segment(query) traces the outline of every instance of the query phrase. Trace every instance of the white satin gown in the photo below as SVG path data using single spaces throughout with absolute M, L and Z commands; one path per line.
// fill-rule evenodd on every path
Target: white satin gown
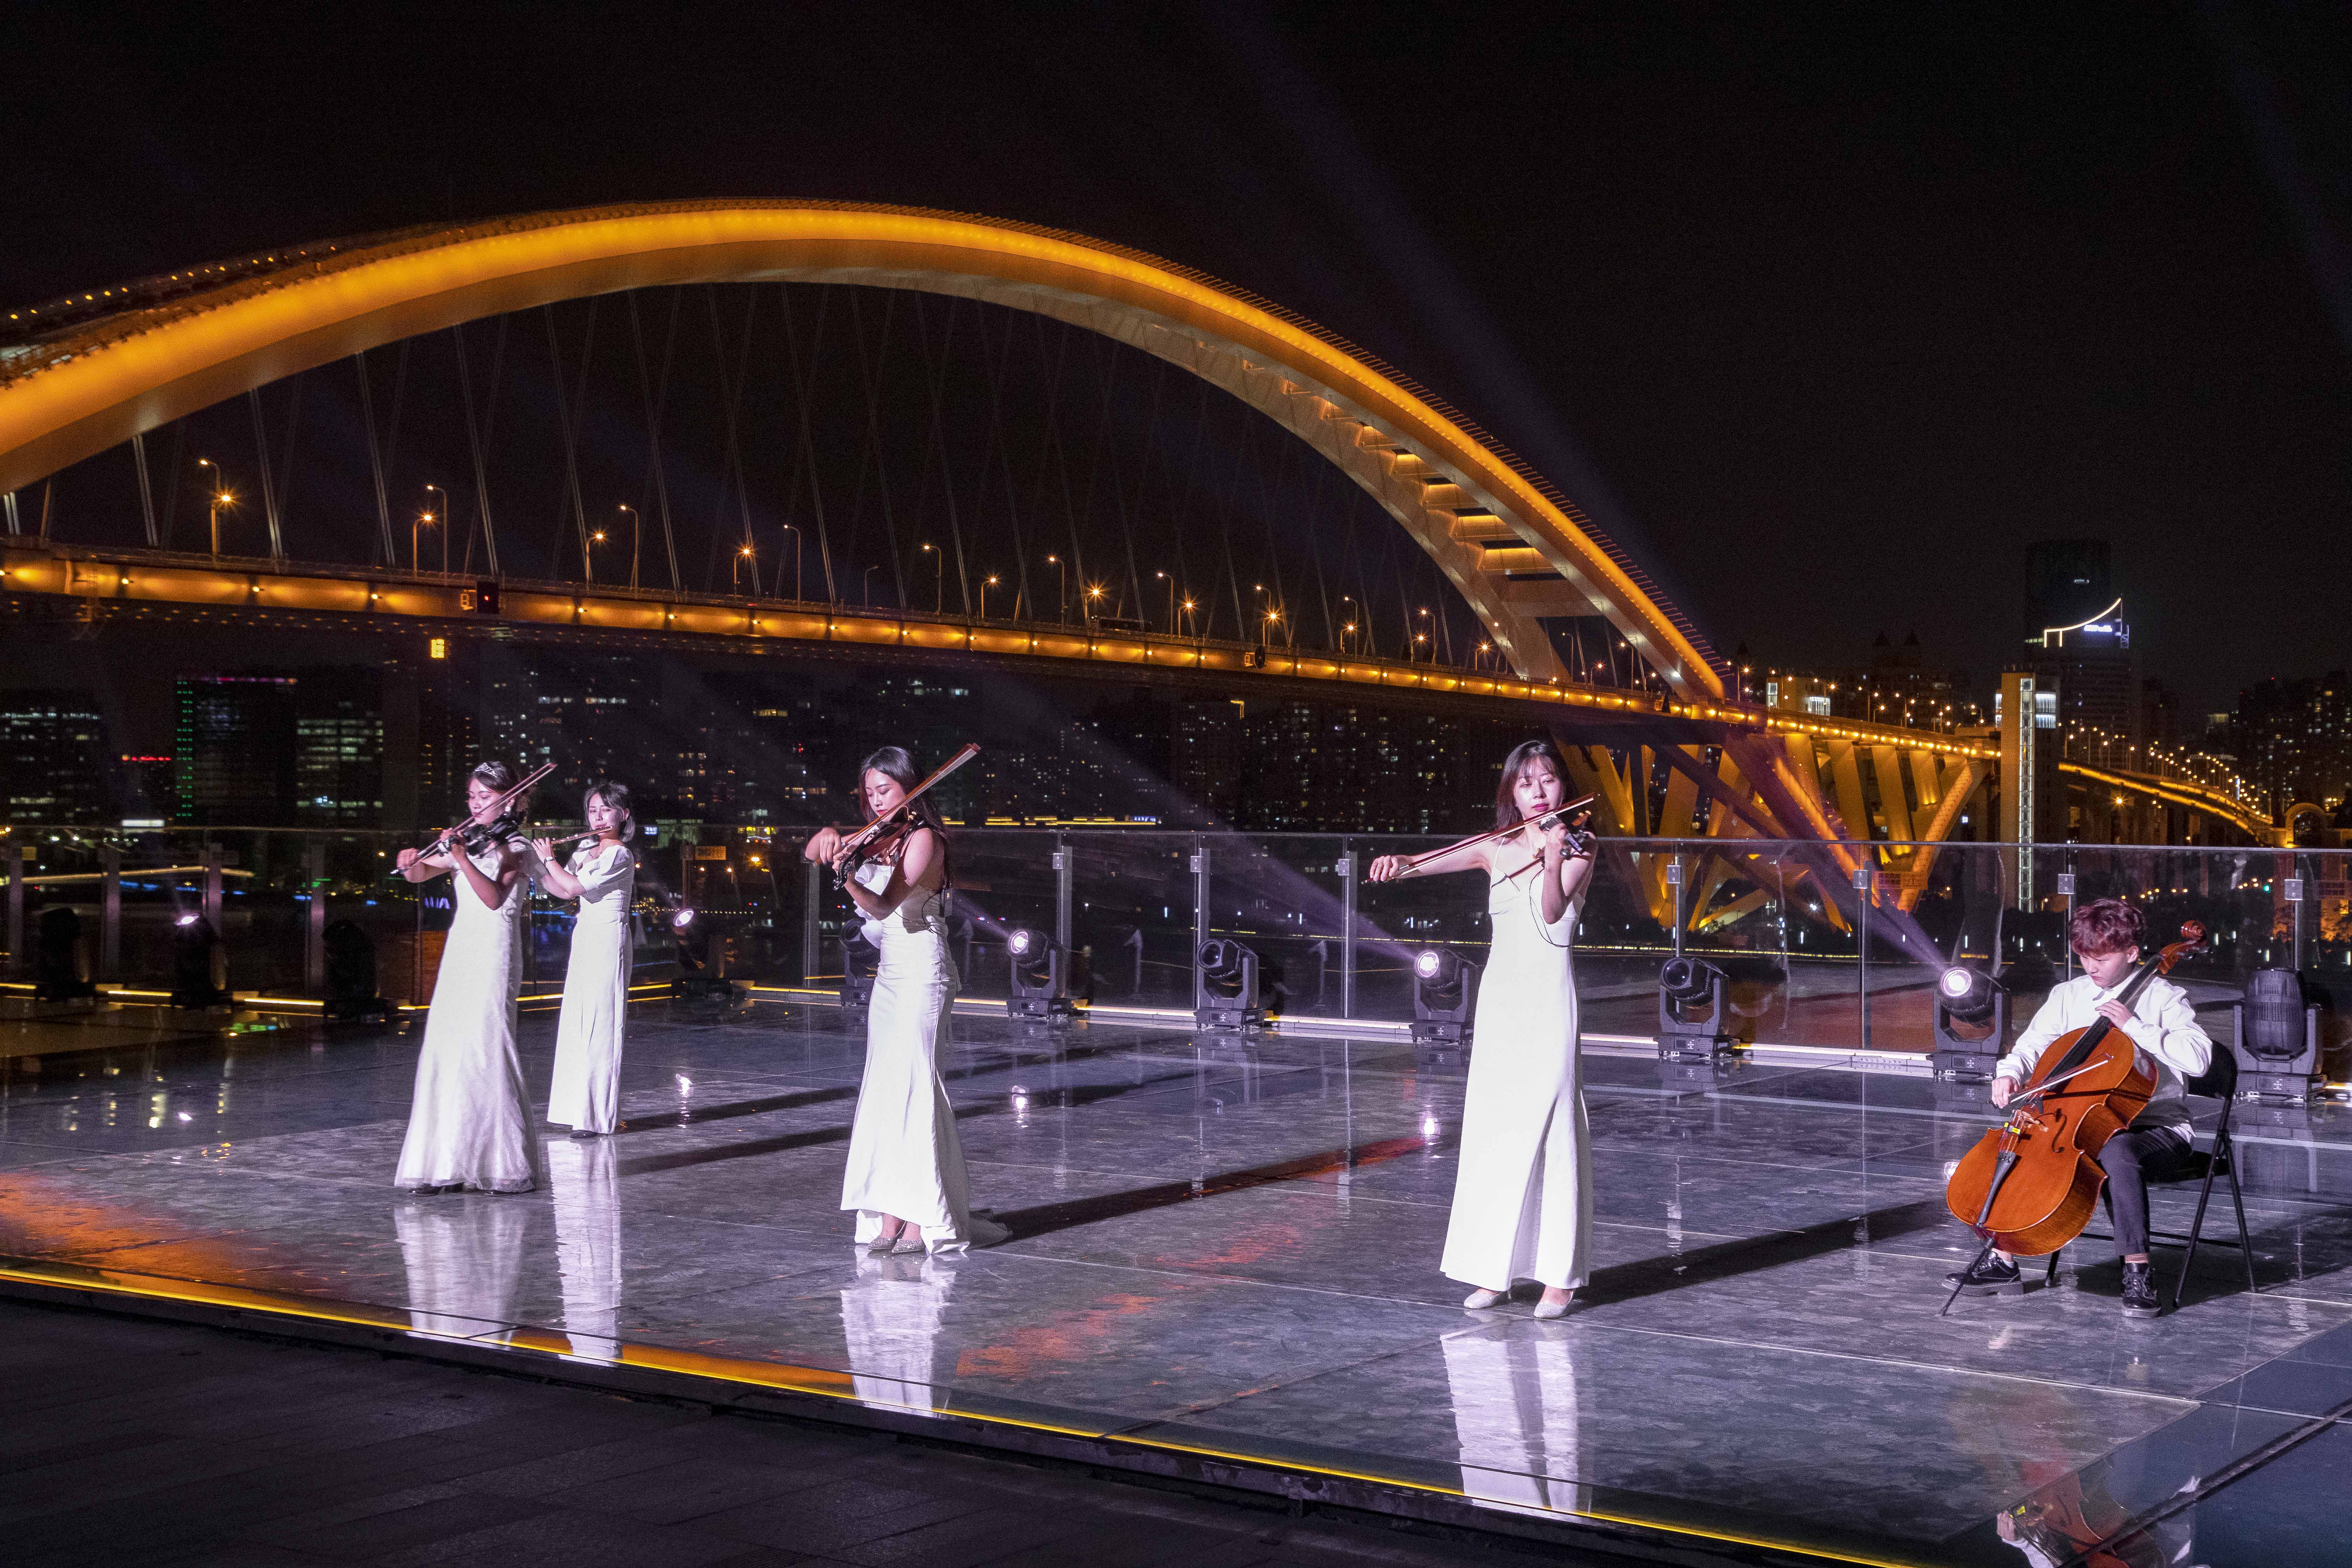
M 455 913 L 438 970 L 416 1073 L 412 1111 L 394 1184 L 403 1189 L 459 1185 L 497 1193 L 530 1192 L 538 1184 L 536 1136 L 516 1047 L 517 989 L 529 879 L 519 875 L 498 908 L 486 907 L 459 872 L 451 873 Z M 496 875 L 496 849 L 472 858 L 485 875 Z
M 879 958 L 870 1003 L 866 1059 L 852 1128 L 841 1206 L 857 1213 L 856 1238 L 862 1245 L 876 1238 L 887 1214 L 919 1226 L 929 1252 L 962 1251 L 971 1239 L 967 1174 L 953 1111 L 939 1070 L 939 1056 L 950 1039 L 950 1015 L 961 984 L 945 942 L 942 893 L 917 888 L 878 923 Z
M 1590 1131 L 1582 1093 L 1578 1010 L 1570 944 L 1583 890 L 1554 922 L 1546 925 L 1535 902 L 1541 866 L 1490 885 L 1491 948 L 1475 1008 L 1457 1178 L 1441 1268 L 1445 1276 L 1471 1285 L 1502 1289 L 1529 1278 L 1549 1287 L 1570 1289 L 1585 1284 L 1591 1268 L 1592 1205 Z
M 619 1085 L 633 947 L 634 858 L 625 845 L 587 845 L 575 851 L 567 868 L 582 886 L 563 990 L 547 1117 L 551 1123 L 598 1133 L 614 1132 L 619 1121 Z

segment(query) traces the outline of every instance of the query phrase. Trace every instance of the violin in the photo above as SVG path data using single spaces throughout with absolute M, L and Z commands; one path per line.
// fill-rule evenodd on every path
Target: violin
M 417 861 L 447 852 L 454 845 L 470 855 L 481 855 L 493 846 L 523 836 L 524 825 L 509 808 L 555 767 L 549 762 L 493 799 L 495 812 L 489 822 L 478 821 L 473 815 L 446 830 L 416 853 Z M 405 874 L 397 868 L 390 873 L 396 878 Z
M 1400 879 L 1441 858 L 1516 835 L 1529 827 L 1540 834 L 1558 822 L 1570 821 L 1569 837 L 1571 853 L 1582 854 L 1591 847 L 1598 836 L 1577 826 L 1587 818 L 1596 796 L 1588 794 L 1534 816 L 1448 846 L 1402 859 L 1391 879 Z
M 916 801 L 935 785 L 978 755 L 981 748 L 968 742 L 946 763 L 908 792 L 900 803 L 853 833 L 843 833 L 835 855 L 835 886 L 844 887 L 867 867 L 893 868 L 899 863 L 913 832 L 923 825 L 912 809 Z
M 2008 1121 L 1987 1133 L 1958 1163 L 1946 1190 L 1948 1209 L 1984 1238 L 1986 1254 L 1996 1248 L 2014 1256 L 2042 1257 L 2056 1251 L 2078 1237 L 2096 1207 L 2106 1177 L 2098 1155 L 2107 1139 L 2126 1128 L 2155 1091 L 2155 1076 L 2140 1066 L 2138 1049 L 2130 1037 L 2102 1016 L 2053 1042 L 2010 1102 Z M 2202 944 L 2207 928 L 2193 921 L 2181 926 L 2182 940 L 2145 959 L 2114 997 L 2127 1007 L 2146 986 Z

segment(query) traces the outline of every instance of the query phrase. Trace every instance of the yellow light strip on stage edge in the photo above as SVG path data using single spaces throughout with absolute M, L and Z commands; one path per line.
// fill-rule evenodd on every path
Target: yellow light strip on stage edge
M 1114 1440 L 1113 1432 L 1098 1426 L 1065 1425 L 930 1404 L 875 1400 L 856 1394 L 855 1373 L 716 1356 L 704 1352 L 619 1342 L 621 1356 L 582 1355 L 565 1333 L 510 1327 L 504 1333 L 457 1334 L 418 1326 L 416 1319 L 463 1318 L 463 1314 L 418 1313 L 357 1303 L 320 1300 L 203 1281 L 167 1280 L 83 1265 L 43 1266 L 21 1261 L 0 1265 L 0 1279 L 49 1290 L 86 1290 L 117 1296 L 247 1310 L 272 1316 L 385 1330 L 436 1343 L 474 1345 L 520 1355 L 659 1371 L 901 1411 L 1095 1440 Z M 1707 1529 L 1646 1516 L 1585 1509 L 1541 1509 L 1480 1497 L 1465 1489 L 1379 1473 L 1286 1460 L 1243 1450 L 1181 1443 L 1120 1431 L 1114 1437 L 1120 1446 L 1207 1458 L 1452 1497 L 1534 1517 L 1564 1516 L 1874 1568 L 1929 1568 L 1922 1561 L 1861 1555 L 1778 1538 Z

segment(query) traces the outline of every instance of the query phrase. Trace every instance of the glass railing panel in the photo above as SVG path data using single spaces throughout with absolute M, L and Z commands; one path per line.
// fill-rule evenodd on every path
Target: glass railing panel
M 1071 834 L 1071 944 L 1090 983 L 1084 990 L 1097 1005 L 1188 1009 L 1192 1005 L 1193 890 L 1192 856 L 1201 842 L 1215 843 L 1222 836 L 1164 831 L 1097 830 Z

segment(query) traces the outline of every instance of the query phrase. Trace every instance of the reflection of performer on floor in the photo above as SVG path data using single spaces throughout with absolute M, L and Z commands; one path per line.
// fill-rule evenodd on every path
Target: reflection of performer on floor
M 966 1172 L 953 1112 L 937 1066 L 960 982 L 947 949 L 943 922 L 949 852 L 943 827 L 925 797 L 911 804 L 916 824 L 894 855 L 851 867 L 836 829 L 821 828 L 803 849 L 803 858 L 849 874 L 847 888 L 876 936 L 880 955 L 869 1005 L 866 1060 L 852 1130 L 841 1207 L 857 1212 L 856 1242 L 878 1251 L 961 1250 L 971 1239 Z M 877 751 L 861 767 L 860 795 L 871 818 L 900 807 L 920 779 L 905 750 L 893 746 Z
M 636 866 L 626 842 L 633 825 L 630 791 L 621 783 L 606 780 L 591 786 L 584 796 L 583 812 L 593 838 L 558 864 L 551 838 L 534 839 L 526 853 L 526 868 L 541 888 L 556 898 L 579 900 L 562 995 L 548 1111 L 550 1122 L 569 1127 L 575 1139 L 611 1133 L 618 1127 L 619 1080 L 632 956 L 630 915 Z
M 2160 975 L 2152 976 L 2129 1005 L 2115 994 L 2130 980 L 2145 941 L 2145 920 L 2137 907 L 2109 898 L 2082 905 L 2069 918 L 2069 941 L 2085 973 L 2055 987 L 1996 1069 L 1990 1091 L 1995 1107 L 2005 1107 L 2053 1041 L 2102 1017 L 2133 1041 L 2142 1068 L 2153 1072 L 2155 1093 L 2126 1130 L 2109 1138 L 2099 1152 L 2116 1251 L 2123 1263 L 2122 1310 L 2131 1317 L 2155 1317 L 2160 1307 L 2149 1273 L 2147 1181 L 2173 1178 L 2191 1148 L 2191 1122 L 2182 1082 L 2210 1068 L 2213 1048 L 2182 988 Z M 1998 1293 L 2019 1286 L 2020 1271 L 2010 1255 L 1995 1251 L 1978 1266 L 1946 1276 L 1948 1283 L 1973 1295 Z
M 526 848 L 519 838 L 507 838 L 471 851 L 456 843 L 430 856 L 403 849 L 397 866 L 405 879 L 419 884 L 455 872 L 454 915 L 437 973 L 417 1068 L 412 1111 L 394 1184 L 410 1192 L 467 1188 L 505 1193 L 530 1191 L 535 1184 L 536 1146 L 515 1040 L 522 917 L 530 886 L 521 866 Z M 495 821 L 502 809 L 520 815 L 526 803 L 499 798 L 516 783 L 512 769 L 494 760 L 476 766 L 466 785 L 470 816 L 477 826 Z
M 1488 877 L 1492 947 L 1475 1004 L 1456 1185 L 1441 1268 L 1448 1277 L 1477 1287 L 1464 1303 L 1474 1310 L 1495 1306 L 1524 1278 L 1544 1286 L 1537 1317 L 1559 1317 L 1590 1272 L 1591 1209 L 1590 1135 L 1582 1094 L 1570 937 L 1592 868 L 1592 840 L 1558 822 L 1539 830 L 1532 820 L 1569 799 L 1567 766 L 1551 742 L 1538 739 L 1516 748 L 1504 763 L 1496 799 L 1496 827 L 1519 831 L 1455 849 L 1408 868 L 1398 856 L 1381 857 L 1368 869 L 1370 881 L 1475 868 Z

